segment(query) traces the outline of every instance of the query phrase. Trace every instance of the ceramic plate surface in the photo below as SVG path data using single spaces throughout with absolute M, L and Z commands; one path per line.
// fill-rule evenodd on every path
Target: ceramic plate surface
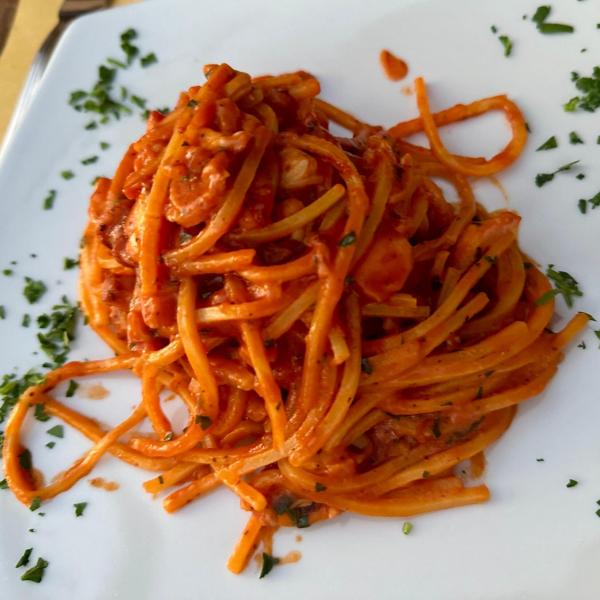
M 511 207 L 522 215 L 521 245 L 544 266 L 550 262 L 574 275 L 585 292 L 575 308 L 600 315 L 600 209 L 582 216 L 576 203 L 600 192 L 600 113 L 566 113 L 561 106 L 576 93 L 569 73 L 589 74 L 598 60 L 600 11 L 596 0 L 554 2 L 552 20 L 575 25 L 574 34 L 541 35 L 530 19 L 538 4 L 522 0 L 476 1 L 253 0 L 154 0 L 82 18 L 70 28 L 60 44 L 22 126 L 8 142 L 0 159 L 0 269 L 15 261 L 13 277 L 0 277 L 0 303 L 6 307 L 6 319 L 0 322 L 0 366 L 3 373 L 41 364 L 34 327 L 19 326 L 25 311 L 35 317 L 65 295 L 75 300 L 77 271 L 63 271 L 63 258 L 76 256 L 94 175 L 111 175 L 128 143 L 141 135 L 144 125 L 137 115 L 90 132 L 83 129 L 90 116 L 75 112 L 66 101 L 71 90 L 92 85 L 98 65 L 108 56 L 119 56 L 119 33 L 135 26 L 142 51 L 155 51 L 160 62 L 146 69 L 136 67 L 119 74 L 119 81 L 154 106 L 173 105 L 180 90 L 203 80 L 202 64 L 225 61 L 254 75 L 304 69 L 320 77 L 323 97 L 374 123 L 387 125 L 416 115 L 414 97 L 386 79 L 377 63 L 379 50 L 386 47 L 409 62 L 410 76 L 426 76 L 434 109 L 505 92 L 521 105 L 532 132 L 521 161 L 501 176 Z M 149 475 L 105 456 L 94 474 L 120 483 L 119 491 L 108 493 L 91 487 L 86 479 L 42 508 L 45 516 L 27 510 L 7 491 L 0 491 L 0 597 L 8 599 L 144 600 L 405 598 L 412 600 L 531 600 L 596 599 L 600 589 L 600 518 L 595 514 L 600 496 L 600 404 L 597 397 L 600 357 L 598 342 L 591 329 L 585 333 L 586 351 L 573 345 L 546 393 L 522 406 L 511 429 L 489 452 L 485 480 L 493 494 L 490 503 L 411 518 L 414 528 L 410 536 L 402 535 L 402 519 L 378 519 L 347 515 L 302 531 L 303 541 L 296 541 L 296 530 L 278 532 L 274 554 L 300 549 L 302 561 L 277 569 L 261 581 L 253 562 L 242 576 L 231 576 L 224 564 L 247 518 L 233 495 L 221 489 L 170 517 L 140 486 Z M 502 115 L 492 115 L 443 130 L 448 147 L 463 154 L 490 156 L 503 146 L 510 134 Z M 65 468 L 90 445 L 70 428 L 52 450 L 46 448 L 48 424 L 30 421 L 25 436 L 37 466 L 50 476 Z M 107 424 L 124 417 L 139 397 L 139 385 L 130 377 L 114 375 L 84 382 L 88 386 L 102 381 L 111 393 L 106 400 L 91 401 L 81 394 L 69 402 Z M 50 561 L 43 583 L 22 582 L 14 565 L 25 548 Z M 88 328 L 80 327 L 71 358 L 100 358 L 110 353 Z M 41 303 L 29 307 L 22 296 L 23 277 L 43 278 L 49 288 Z M 539 189 L 534 183 L 535 175 L 579 159 L 578 167 Z M 475 186 L 478 197 L 487 207 L 503 207 L 503 197 L 494 185 L 482 181 Z M 498 37 L 501 33 L 513 39 L 513 54 L 506 59 Z M 534 150 L 553 134 L 560 147 L 543 153 Z M 57 191 L 54 210 L 41 210 L 49 188 Z M 73 503 L 89 502 L 84 517 L 74 518 Z M 586 144 L 570 145 L 567 134 L 576 130 Z M 573 313 L 560 300 L 558 324 Z M 97 153 L 99 161 L 86 167 L 79 160 Z M 72 168 L 76 177 L 66 182 L 59 173 Z M 110 150 L 100 151 L 99 141 L 110 142 Z M 567 489 L 569 477 L 580 483 Z

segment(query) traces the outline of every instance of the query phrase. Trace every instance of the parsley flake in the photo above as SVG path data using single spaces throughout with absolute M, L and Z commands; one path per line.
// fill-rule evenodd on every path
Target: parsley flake
M 60 174 L 63 179 L 68 180 L 72 179 L 75 175 L 73 171 L 69 170 L 65 170 L 60 172 Z
M 413 526 L 411 522 L 404 522 L 402 526 L 402 531 L 404 535 L 409 535 L 411 532 L 413 528 Z
M 34 512 L 35 511 L 39 509 L 41 505 L 41 498 L 36 496 L 32 501 L 29 507 L 30 511 Z
M 65 394 L 66 397 L 73 397 L 77 389 L 78 389 L 79 385 L 76 381 L 72 380 L 70 380 Z
M 43 202 L 43 209 L 45 210 L 49 210 L 53 208 L 55 199 L 56 197 L 56 190 L 52 189 L 48 193 Z
M 564 172 L 570 171 L 572 167 L 581 161 L 577 160 L 566 164 L 560 167 L 553 172 L 549 173 L 541 173 L 535 176 L 535 182 L 537 187 L 541 187 L 554 179 L 555 175 L 559 173 Z
M 147 55 L 140 58 L 140 62 L 141 66 L 145 68 L 157 62 L 158 62 L 158 60 L 155 53 L 153 52 L 152 52 L 148 54 Z
M 504 56 L 507 57 L 511 55 L 513 48 L 513 43 L 511 39 L 507 36 L 506 35 L 502 35 L 498 38 L 499 40 L 503 46 L 504 50 Z
M 28 565 L 31 554 L 33 550 L 33 548 L 29 548 L 25 550 L 23 554 L 19 559 L 15 566 L 15 568 L 17 568 Z
M 262 554 L 262 563 L 259 578 L 263 578 L 269 573 L 270 573 L 274 566 L 276 566 L 281 560 L 268 554 L 264 552 Z
M 555 136 L 552 136 L 542 144 L 535 150 L 538 151 L 543 151 L 557 148 L 558 144 L 557 140 Z
M 83 514 L 87 506 L 87 502 L 79 502 L 81 503 L 76 503 L 73 505 L 75 510 L 75 516 L 80 518 Z
M 59 424 L 54 426 L 48 430 L 47 431 L 48 434 L 61 439 L 64 437 L 64 428 L 63 426 Z
M 350 231 L 342 237 L 340 241 L 338 242 L 338 246 L 343 247 L 347 247 L 352 245 L 356 242 L 357 238 L 356 234 L 354 231 Z
M 49 562 L 44 559 L 40 557 L 37 562 L 36 565 L 27 571 L 21 576 L 21 580 L 26 581 L 31 581 L 36 583 L 40 583 L 43 578 L 45 570 L 48 566 Z
M 569 134 L 569 140 L 571 144 L 583 144 L 584 142 L 581 138 L 575 131 L 571 131 Z
M 566 485 L 567 488 L 571 488 L 577 486 L 579 482 L 578 481 L 571 478 Z

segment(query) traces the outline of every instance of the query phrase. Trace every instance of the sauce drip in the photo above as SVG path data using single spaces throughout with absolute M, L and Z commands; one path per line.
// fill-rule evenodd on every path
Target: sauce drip
M 393 81 L 399 81 L 406 77 L 408 70 L 408 66 L 405 61 L 397 57 L 389 51 L 384 48 L 380 53 L 380 62 L 387 78 Z

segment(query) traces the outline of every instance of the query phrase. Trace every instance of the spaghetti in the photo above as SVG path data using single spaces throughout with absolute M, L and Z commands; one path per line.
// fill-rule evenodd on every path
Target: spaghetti
M 227 566 L 235 573 L 242 571 L 259 542 L 281 525 L 304 527 L 346 511 L 379 516 L 404 516 L 485 501 L 490 496 L 486 485 L 467 487 L 452 471 L 459 461 L 473 459 L 476 471 L 484 467 L 483 451 L 508 429 L 518 404 L 541 392 L 556 372 L 564 348 L 586 324 L 588 316 L 578 313 L 559 334 L 548 330 L 555 304 L 535 302 L 552 288 L 546 278 L 517 247 L 519 216 L 506 210 L 489 213 L 475 200 L 468 177 L 493 176 L 517 160 L 527 138 L 521 110 L 504 95 L 431 113 L 424 80 L 415 80 L 419 117 L 386 130 L 363 122 L 319 98 L 320 83 L 306 71 L 253 78 L 222 63 L 205 67 L 206 82 L 183 93 L 170 114 L 150 113 L 146 133 L 129 147 L 112 179 L 100 179 L 91 200 L 81 256 L 80 297 L 89 324 L 117 354 L 113 359 L 65 363 L 23 394 L 8 419 L 3 452 L 4 468 L 9 487 L 22 503 L 54 497 L 88 474 L 105 453 L 158 475 L 143 486 L 149 494 L 165 493 L 164 508 L 171 513 L 222 485 L 232 489 L 252 516 Z M 37 485 L 19 463 L 20 431 L 29 408 L 37 404 L 89 438 L 93 448 L 48 485 Z M 130 370 L 142 379 L 142 400 L 125 420 L 108 430 L 52 397 L 52 389 L 63 380 L 118 370 Z M 438 128 L 494 110 L 503 110 L 513 130 L 506 148 L 489 160 L 451 154 L 443 144 Z M 177 432 L 163 409 L 162 390 L 176 394 L 188 410 L 187 426 Z M 455 187 L 458 203 L 449 203 L 437 183 L 440 178 Z M 423 130 L 431 147 L 415 146 L 405 138 Z M 333 122 L 349 131 L 350 137 L 336 137 L 328 127 Z M 152 425 L 152 436 L 134 432 L 145 419 Z

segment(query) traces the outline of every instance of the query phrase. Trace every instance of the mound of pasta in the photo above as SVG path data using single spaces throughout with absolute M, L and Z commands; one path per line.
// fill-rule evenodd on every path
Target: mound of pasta
M 25 504 L 59 495 L 89 473 L 104 453 L 158 474 L 143 485 L 150 494 L 164 493 L 163 506 L 169 513 L 223 485 L 237 494 L 251 518 L 227 566 L 239 573 L 262 540 L 268 551 L 271 535 L 278 526 L 306 527 L 346 511 L 379 516 L 406 516 L 488 500 L 486 485 L 467 486 L 452 470 L 460 462 L 471 458 L 476 476 L 482 473 L 483 451 L 508 429 L 518 404 L 541 392 L 556 372 L 564 348 L 587 322 L 588 315 L 578 314 L 558 334 L 549 329 L 555 306 L 549 281 L 517 245 L 520 216 L 506 209 L 489 213 L 475 200 L 468 177 L 492 177 L 517 159 L 526 141 L 526 126 L 517 105 L 502 95 L 431 113 L 423 79 L 414 82 L 420 116 L 387 129 L 363 122 L 319 98 L 320 82 L 306 71 L 253 78 L 222 63 L 205 67 L 206 82 L 183 93 L 171 113 L 151 112 L 145 134 L 127 150 L 112 179 L 100 178 L 91 199 L 81 255 L 80 298 L 90 325 L 116 353 L 111 359 L 65 363 L 25 392 L 10 415 L 3 452 L 5 472 L 12 492 Z M 86 435 L 93 443 L 90 451 L 48 485 L 37 485 L 19 463 L 20 430 L 28 410 L 36 404 Z M 141 402 L 127 419 L 108 430 L 51 396 L 52 388 L 64 380 L 116 370 L 130 370 L 142 380 Z M 495 110 L 504 111 L 513 131 L 509 145 L 491 159 L 453 155 L 444 146 L 437 128 Z M 165 413 L 168 393 L 190 413 L 184 428 L 175 427 Z M 458 201 L 448 202 L 438 184 L 443 179 L 456 189 Z M 412 145 L 405 138 L 423 130 L 431 147 Z M 135 431 L 146 419 L 152 425 L 152 435 Z M 332 134 L 331 122 L 347 130 L 347 138 Z

